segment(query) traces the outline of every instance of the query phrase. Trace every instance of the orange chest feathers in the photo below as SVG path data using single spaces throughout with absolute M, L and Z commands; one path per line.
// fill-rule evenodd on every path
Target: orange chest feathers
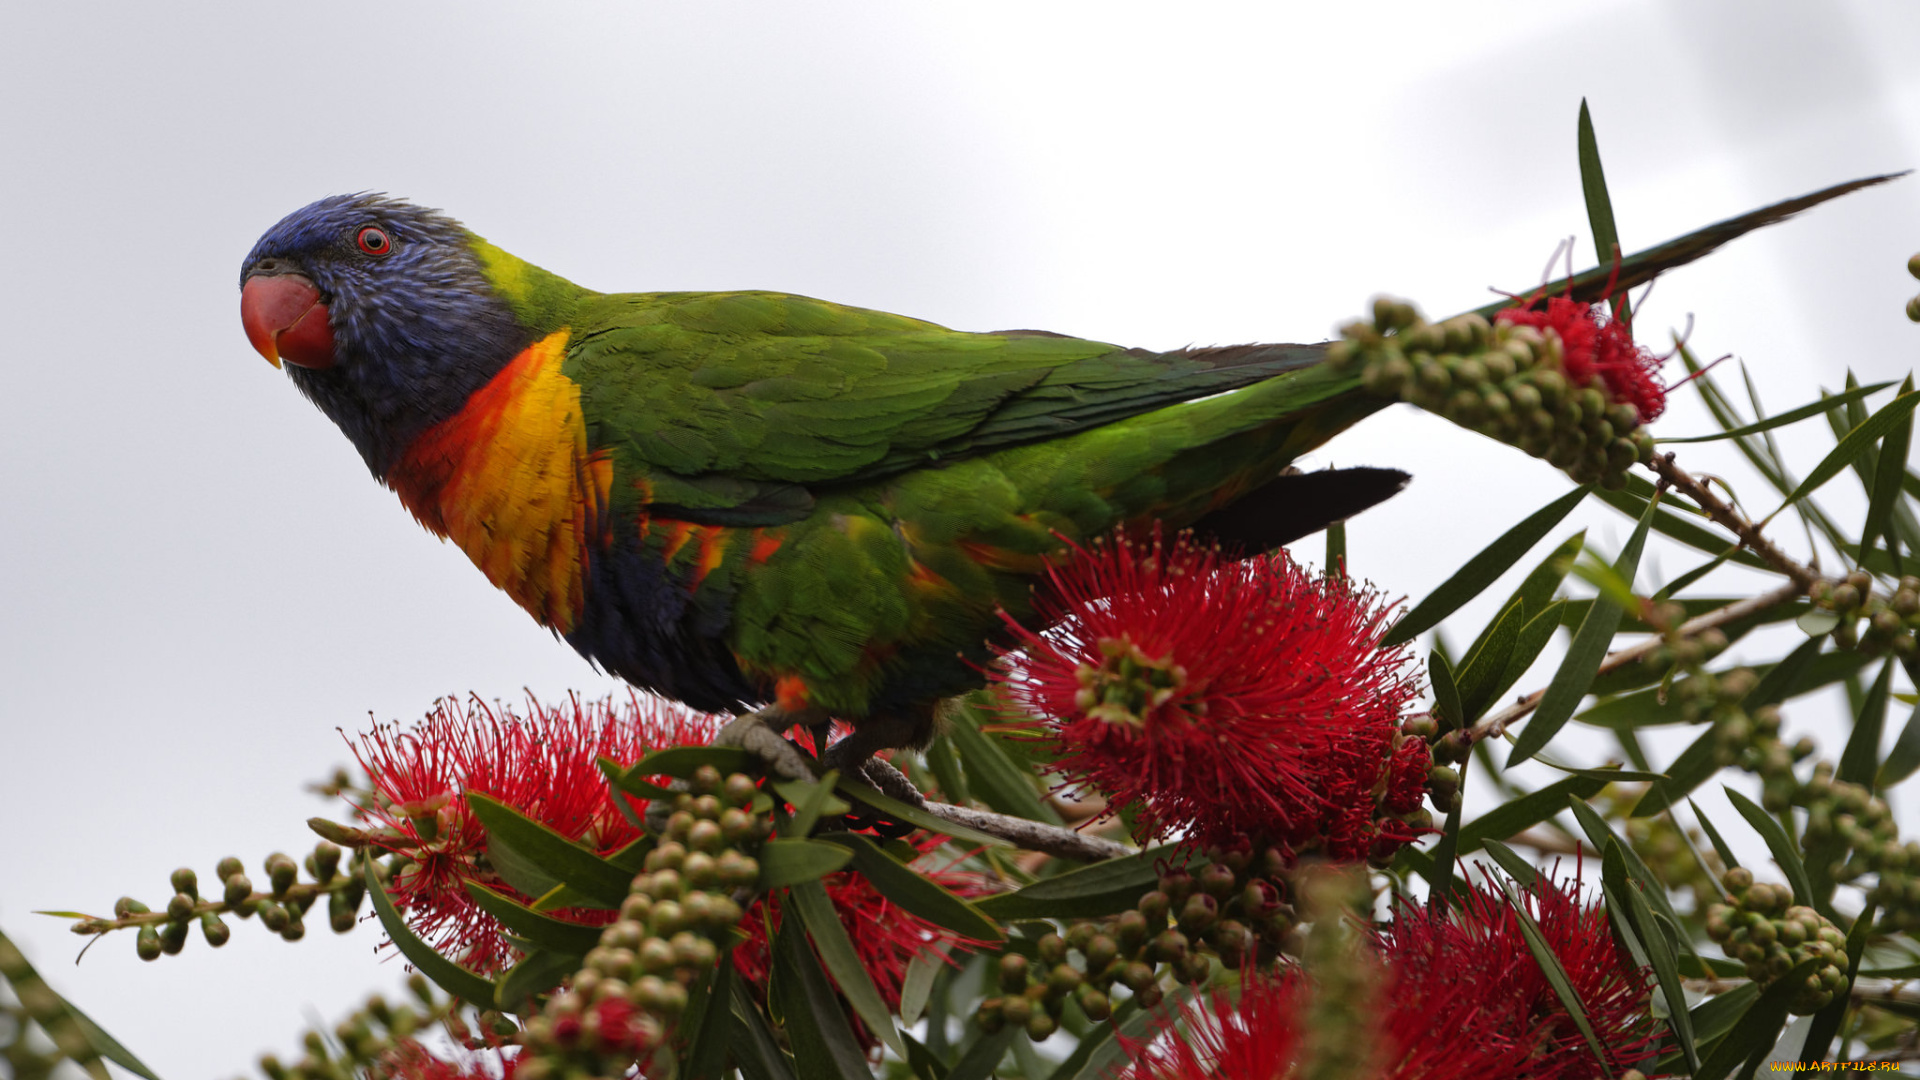
M 424 527 L 460 546 L 488 578 L 545 626 L 564 634 L 572 631 L 582 611 L 591 550 L 601 542 L 612 469 L 606 454 L 589 452 L 578 387 L 560 371 L 568 335 L 563 329 L 530 346 L 469 398 L 462 410 L 420 435 L 386 476 L 386 482 Z

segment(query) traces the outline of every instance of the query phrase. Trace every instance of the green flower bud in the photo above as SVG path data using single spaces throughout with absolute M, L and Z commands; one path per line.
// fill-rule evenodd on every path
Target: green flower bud
M 1004 991 L 1010 994 L 1023 993 L 1028 983 L 1029 961 L 1023 956 L 1017 953 L 1008 953 L 1001 957 L 998 966 L 998 985 Z
M 1905 310 L 1907 316 L 1911 321 L 1920 322 L 1920 294 L 1908 300 Z
M 1057 1030 L 1058 1024 L 1056 1020 L 1044 1012 L 1037 1012 L 1030 1016 L 1025 1025 L 1029 1037 L 1036 1042 L 1046 1040 Z
M 168 955 L 176 955 L 182 951 L 186 943 L 190 925 L 184 921 L 166 923 L 159 931 L 161 951 Z
M 147 961 L 157 960 L 162 953 L 162 946 L 158 932 L 152 925 L 145 925 L 138 929 L 136 939 L 136 952 L 140 959 Z
M 1091 986 L 1082 986 L 1075 999 L 1090 1020 L 1101 1022 L 1110 1018 L 1112 1011 L 1110 999 L 1106 994 Z

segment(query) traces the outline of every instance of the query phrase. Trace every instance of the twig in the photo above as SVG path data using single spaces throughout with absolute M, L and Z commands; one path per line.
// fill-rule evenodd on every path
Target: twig
M 923 807 L 925 811 L 948 821 L 999 837 L 1023 848 L 1043 852 L 1062 858 L 1091 862 L 1137 854 L 1135 849 L 1113 841 L 1022 818 L 927 800 Z
M 1664 481 L 1696 502 L 1713 520 L 1738 536 L 1741 544 L 1779 571 L 1789 576 L 1802 591 L 1820 576 L 1818 572 L 1786 555 L 1762 534 L 1759 527 L 1713 493 L 1706 485 L 1676 464 L 1674 453 L 1655 455 L 1652 467 Z
M 1760 595 L 1703 614 L 1682 624 L 1677 632 L 1682 636 L 1691 636 L 1769 608 L 1803 594 L 1805 586 L 1795 581 Z M 1509 725 L 1528 715 L 1538 706 L 1546 691 L 1542 688 L 1476 723 L 1471 730 L 1472 740 L 1501 736 Z M 1642 642 L 1609 654 L 1600 664 L 1596 674 L 1604 674 L 1639 660 L 1667 642 L 1664 637 L 1655 635 Z

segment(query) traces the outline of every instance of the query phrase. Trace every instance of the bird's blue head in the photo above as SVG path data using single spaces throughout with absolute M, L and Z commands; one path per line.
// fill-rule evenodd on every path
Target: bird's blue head
M 458 411 L 468 398 L 536 337 L 487 281 L 473 235 L 447 215 L 382 195 L 365 194 L 325 197 L 284 218 L 259 239 L 241 267 L 242 319 L 250 341 L 276 368 L 285 360 L 289 376 L 350 438 L 376 476 L 382 476 L 419 433 Z

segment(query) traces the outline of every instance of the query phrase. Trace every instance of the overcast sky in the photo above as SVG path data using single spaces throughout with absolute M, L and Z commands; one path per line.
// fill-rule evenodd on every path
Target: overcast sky
M 1592 263 L 1573 145 L 1578 102 L 1590 99 L 1627 248 L 1834 182 L 1918 163 L 1920 9 L 1908 0 L 1386 4 L 337 3 L 324 5 L 11 3 L 0 8 L 0 196 L 8 249 L 0 284 L 11 335 L 0 434 L 0 923 L 55 982 L 166 1077 L 232 1076 L 400 974 L 375 959 L 376 930 L 285 945 L 249 922 L 218 955 L 195 939 L 183 956 L 142 965 L 128 936 L 69 963 L 80 942 L 34 908 L 105 910 L 124 892 L 160 905 L 171 868 L 310 848 L 303 819 L 326 808 L 300 789 L 347 757 L 337 729 L 419 716 L 439 694 L 601 693 L 611 688 L 374 484 L 344 437 L 247 346 L 236 315 L 239 259 L 284 214 L 326 194 L 379 189 L 447 210 L 504 248 L 595 289 L 775 288 L 899 312 L 966 329 L 1042 328 L 1141 347 L 1323 338 L 1386 290 L 1441 316 L 1536 283 L 1557 241 L 1578 233 L 1581 265 Z M 1823 207 L 1667 278 L 1638 317 L 1642 339 L 1658 345 L 1692 314 L 1700 353 L 1744 358 L 1775 408 L 1797 404 L 1844 377 L 1895 378 L 1911 367 L 1920 330 L 1904 320 L 1920 179 Z M 1378 415 L 1322 450 L 1317 461 L 1410 468 L 1413 488 L 1351 526 L 1353 571 L 1414 600 L 1567 481 L 1545 465 L 1402 407 Z M 1810 706 L 1793 714 L 1836 755 L 1843 735 Z M 1807 469 L 1831 443 L 1814 428 L 1787 441 Z M 1595 509 L 1591 539 L 1611 555 L 1627 529 Z M 1646 565 L 1643 588 L 1695 562 L 1665 550 Z M 1728 453 L 1694 449 L 1684 459 L 1742 480 Z M 1703 430 L 1689 400 L 1660 425 L 1666 435 Z M 1491 613 L 1472 607 L 1454 626 L 1463 639 Z

